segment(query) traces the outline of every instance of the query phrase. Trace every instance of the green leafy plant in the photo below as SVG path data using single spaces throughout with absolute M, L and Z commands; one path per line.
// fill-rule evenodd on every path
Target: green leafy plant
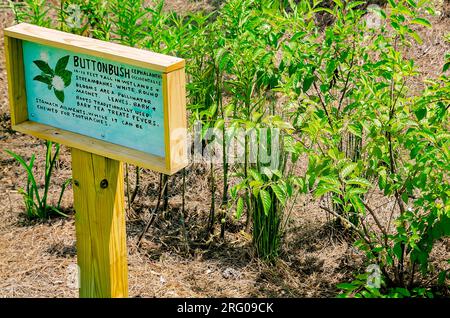
M 51 27 L 51 20 L 49 12 L 50 12 L 51 8 L 49 5 L 48 1 L 42 0 L 25 0 L 19 2 L 13 1 L 9 1 L 10 6 L 14 14 L 17 23 L 23 22 L 27 22 L 33 24 L 45 27 Z
M 49 90 L 53 90 L 55 95 L 59 101 L 64 102 L 65 98 L 64 89 L 70 85 L 72 77 L 72 72 L 66 69 L 70 56 L 68 55 L 60 58 L 57 62 L 54 70 L 50 67 L 47 61 L 43 60 L 37 60 L 33 61 L 36 66 L 40 69 L 42 73 L 33 78 L 33 80 L 46 84 Z
M 337 219 L 356 240 L 356 245 L 366 253 L 368 261 L 379 266 L 384 283 L 382 287 L 358 294 L 358 280 L 349 286 L 351 296 L 364 295 L 369 296 L 402 294 L 411 296 L 416 287 L 428 288 L 425 278 L 430 275 L 428 259 L 434 243 L 450 233 L 449 215 L 448 180 L 449 161 L 448 126 L 448 80 L 444 78 L 434 84 L 432 93 L 428 90 L 415 98 L 408 96 L 406 81 L 416 75 L 414 63 L 402 57 L 399 46 L 422 41 L 411 25 L 418 24 L 429 27 L 430 23 L 419 15 L 419 9 L 426 3 L 411 1 L 389 1 L 387 10 L 378 10 L 380 25 L 373 29 L 365 27 L 364 12 L 358 9 L 358 2 L 336 2 L 334 9 L 315 7 L 305 4 L 298 9 L 304 10 L 303 19 L 288 21 L 292 25 L 298 25 L 305 30 L 293 35 L 290 42 L 284 47 L 289 76 L 284 89 L 298 104 L 297 110 L 292 113 L 299 143 L 305 146 L 310 161 L 305 177 L 306 191 L 313 191 L 317 199 L 329 195 L 332 205 L 321 204 L 322 209 Z M 308 12 L 324 12 L 334 16 L 334 23 L 325 28 L 323 41 L 317 43 L 322 31 L 308 25 Z M 388 213 L 382 211 L 383 205 L 378 206 L 366 198 L 374 195 L 382 198 L 393 205 Z M 358 152 L 349 151 L 349 145 Z M 359 145 L 354 147 L 355 137 Z
M 59 144 L 54 144 L 55 148 L 54 152 L 52 151 L 53 147 L 53 143 L 47 140 L 46 145 L 45 172 L 44 176 L 43 193 L 40 193 L 39 189 L 41 188 L 36 179 L 34 170 L 35 156 L 32 155 L 28 164 L 23 157 L 9 150 L 5 151 L 14 158 L 25 170 L 27 174 L 27 184 L 25 189 L 20 189 L 20 193 L 23 194 L 27 217 L 30 219 L 46 219 L 53 214 L 58 214 L 63 216 L 67 216 L 61 210 L 60 206 L 65 190 L 71 179 L 66 180 L 63 184 L 61 190 L 57 203 L 55 206 L 48 204 L 48 195 L 51 182 L 51 177 L 59 155 L 60 148 Z

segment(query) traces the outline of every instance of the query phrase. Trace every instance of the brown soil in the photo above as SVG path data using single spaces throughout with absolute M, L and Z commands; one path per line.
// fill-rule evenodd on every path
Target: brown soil
M 143 171 L 141 187 L 131 213 L 128 213 L 127 228 L 130 297 L 333 297 L 337 294 L 336 284 L 351 279 L 353 274 L 364 270 L 364 256 L 346 240 L 338 236 L 330 225 L 329 218 L 318 207 L 318 202 L 307 196 L 301 197 L 295 207 L 289 224 L 282 256 L 275 266 L 266 265 L 253 256 L 248 234 L 242 231 L 243 225 L 236 222 L 229 223 L 224 244 L 215 239 L 207 244 L 199 244 L 209 212 L 208 167 L 196 165 L 187 169 L 187 184 L 185 221 L 189 239 L 189 251 L 186 251 L 180 219 L 181 195 L 181 178 L 179 174 L 171 178 L 169 208 L 167 212 L 161 214 L 144 238 L 140 249 L 136 247 L 137 239 L 155 204 L 158 188 L 158 175 L 150 171 Z M 64 210 L 71 213 L 69 218 L 55 218 L 45 222 L 28 222 L 23 214 L 24 208 L 22 198 L 17 190 L 27 182 L 23 169 L 2 150 L 10 149 L 28 158 L 34 153 L 38 156 L 37 171 L 42 172 L 44 145 L 43 141 L 10 130 L 10 124 L 5 65 L 3 50 L 3 28 L 13 24 L 12 12 L 3 9 L 0 13 L 0 223 L 0 297 L 77 297 L 78 291 L 68 284 L 71 266 L 76 263 L 75 234 L 71 187 L 66 193 L 63 200 Z M 430 30 L 421 27 L 420 32 L 424 39 L 424 45 L 405 48 L 407 56 L 416 60 L 421 73 L 416 83 L 412 83 L 412 89 L 421 89 L 420 78 L 439 75 L 445 53 L 450 51 L 449 44 L 443 41 L 443 35 L 450 33 L 450 22 L 449 18 L 433 17 L 434 28 Z M 70 151 L 63 147 L 59 162 L 52 182 L 51 199 L 57 200 L 59 186 L 71 175 Z M 221 1 L 193 1 L 171 0 L 167 6 L 180 12 L 201 9 L 211 9 Z M 450 247 L 447 240 L 438 244 L 432 254 L 432 262 L 436 268 L 444 268 Z M 134 167 L 130 168 L 130 181 L 134 186 Z

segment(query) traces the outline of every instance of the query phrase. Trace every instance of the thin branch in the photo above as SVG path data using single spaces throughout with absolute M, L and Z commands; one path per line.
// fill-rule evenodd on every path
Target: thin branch
M 354 64 L 355 48 L 355 43 L 357 42 L 353 42 L 353 52 L 352 57 L 346 79 L 340 100 L 338 106 L 338 114 L 340 113 L 343 101 L 347 92 L 348 86 L 349 81 L 351 72 Z
M 363 203 L 368 212 L 370 213 L 374 220 L 377 226 L 380 230 L 384 236 L 384 240 L 386 248 L 388 245 L 388 235 L 386 231 L 380 222 L 375 213 L 364 201 Z
M 315 82 L 313 82 L 313 85 L 315 89 L 320 100 L 320 102 L 326 114 L 328 122 L 331 128 L 333 129 L 333 125 L 331 119 L 331 118 L 327 109 L 325 102 L 324 102 Z
M 337 213 L 331 210 L 326 207 L 322 206 L 320 206 L 320 208 L 329 213 L 333 215 L 346 223 L 359 234 L 360 237 L 370 246 L 372 246 L 372 242 L 367 238 L 365 234 L 352 223 L 348 220 Z

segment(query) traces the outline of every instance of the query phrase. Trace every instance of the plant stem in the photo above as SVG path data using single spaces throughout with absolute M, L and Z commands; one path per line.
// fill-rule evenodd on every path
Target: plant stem
M 184 214 L 185 216 L 185 203 L 186 183 L 186 171 L 184 167 L 182 170 L 182 206 L 180 215 L 180 219 L 182 227 L 182 231 L 184 239 L 185 252 L 189 254 L 189 243 L 186 228 L 185 219 Z
M 211 198 L 210 211 L 208 223 L 208 228 L 207 232 L 212 235 L 214 231 L 215 213 L 215 183 L 214 166 L 213 162 L 211 159 L 210 166 L 210 180 Z
M 135 188 L 131 196 L 130 204 L 132 204 L 134 201 L 139 191 L 140 187 L 140 168 L 136 166 L 136 183 Z

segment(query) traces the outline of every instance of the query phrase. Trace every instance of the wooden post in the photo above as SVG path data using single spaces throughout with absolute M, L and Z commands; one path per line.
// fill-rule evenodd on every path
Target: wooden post
M 122 162 L 80 150 L 72 147 L 72 162 L 75 216 L 76 228 L 78 265 L 80 272 L 80 297 L 96 297 L 100 298 L 115 297 L 128 297 L 127 256 L 124 199 L 124 190 L 123 167 Z

